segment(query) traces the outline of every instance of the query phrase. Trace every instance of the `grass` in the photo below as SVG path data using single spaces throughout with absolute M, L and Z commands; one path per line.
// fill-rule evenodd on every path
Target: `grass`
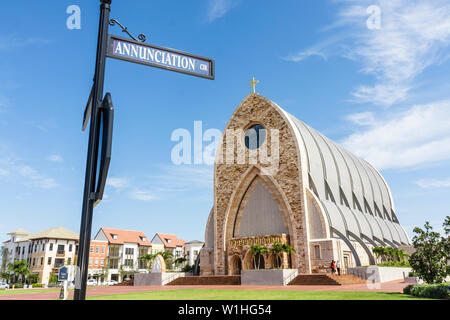
M 8 295 L 19 294 L 36 293 L 45 292 L 58 291 L 61 289 L 59 288 L 53 288 L 51 289 L 20 289 L 0 290 L 0 295 Z
M 399 293 L 385 292 L 363 292 L 341 291 L 296 291 L 274 290 L 228 290 L 206 289 L 184 289 L 180 290 L 175 290 L 129 293 L 113 295 L 90 296 L 86 299 L 91 300 L 423 300 L 423 298 L 419 298 Z

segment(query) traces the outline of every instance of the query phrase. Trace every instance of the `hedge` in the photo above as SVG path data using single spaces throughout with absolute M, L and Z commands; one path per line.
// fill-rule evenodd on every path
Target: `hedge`
M 450 297 L 450 283 L 442 283 L 440 284 L 421 284 L 409 285 L 403 289 L 403 294 L 408 294 L 419 297 L 428 298 L 445 299 Z

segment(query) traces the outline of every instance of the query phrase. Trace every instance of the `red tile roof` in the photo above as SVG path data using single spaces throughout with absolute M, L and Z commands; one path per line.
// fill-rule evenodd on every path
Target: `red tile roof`
M 162 241 L 165 247 L 171 248 L 175 248 L 178 246 L 179 246 L 183 247 L 186 242 L 186 241 L 179 239 L 178 239 L 176 235 L 167 234 L 157 233 L 158 236 Z M 170 243 L 167 241 L 170 240 Z
M 117 229 L 101 228 L 107 238 L 109 243 L 113 244 L 134 243 L 136 243 L 142 246 L 151 246 L 151 243 L 147 236 L 141 231 L 133 231 Z M 113 235 L 117 235 L 117 239 L 113 239 Z M 145 241 L 142 240 L 145 239 Z

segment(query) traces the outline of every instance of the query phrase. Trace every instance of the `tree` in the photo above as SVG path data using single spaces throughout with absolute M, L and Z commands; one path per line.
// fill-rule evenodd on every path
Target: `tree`
M 174 264 L 175 262 L 175 266 L 178 268 L 181 265 L 187 261 L 188 260 L 184 257 L 180 257 L 176 259 L 175 258 Z
M 441 236 L 438 232 L 434 232 L 432 227 L 427 220 L 424 226 L 424 230 L 418 227 L 414 228 L 413 232 L 416 234 L 412 240 L 413 245 L 416 250 L 411 256 L 409 260 L 411 266 L 415 273 L 422 279 L 428 283 L 442 283 L 448 275 L 450 270 L 449 266 L 450 252 L 448 243 L 449 227 L 449 222 L 450 218 L 447 216 L 444 223 L 445 238 Z
M 30 273 L 27 278 L 28 284 L 34 284 L 39 282 L 39 276 L 38 274 Z
M 151 271 L 153 260 L 156 258 L 157 254 L 146 254 L 140 257 L 141 262 L 142 261 L 145 261 L 147 264 L 147 269 Z
M 5 247 L 1 247 L 1 258 L 2 264 L 1 262 L 0 270 L 3 271 L 7 270 L 7 266 L 9 257 L 9 250 Z
M 250 248 L 250 252 L 253 256 L 253 263 L 255 267 L 255 269 L 259 270 L 261 266 L 260 265 L 260 260 L 263 255 L 269 252 L 269 251 L 265 246 L 259 245 L 258 244 L 251 247 Z
M 13 262 L 8 264 L 8 270 L 14 274 L 14 282 L 17 282 L 19 275 L 23 284 L 25 281 L 25 276 L 29 274 L 30 272 L 28 263 L 26 260 L 22 259 L 23 260 L 17 260 Z
M 297 251 L 294 248 L 286 243 L 284 243 L 283 242 L 282 247 L 283 252 L 287 254 L 288 255 L 292 254 L 290 253 L 294 253 Z
M 157 254 L 161 255 L 165 262 L 167 267 L 170 269 L 172 269 L 173 262 L 172 261 L 173 256 L 171 252 L 167 251 L 161 251 L 157 253 Z
M 271 253 L 275 254 L 276 260 L 276 266 L 277 268 L 281 267 L 282 263 L 281 262 L 280 252 L 281 254 L 283 252 L 283 248 L 282 244 L 278 243 L 279 242 L 274 242 L 272 245 Z

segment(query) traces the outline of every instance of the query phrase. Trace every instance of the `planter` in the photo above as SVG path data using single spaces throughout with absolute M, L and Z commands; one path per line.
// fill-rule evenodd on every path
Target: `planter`
M 392 281 L 405 279 L 405 278 L 409 273 L 412 269 L 410 268 L 392 267 L 388 267 L 371 266 L 367 267 L 348 268 L 347 273 L 361 278 L 373 283 L 380 283 Z
M 241 285 L 266 285 L 281 286 L 286 285 L 295 278 L 298 274 L 298 269 L 273 269 L 269 270 L 241 270 Z

